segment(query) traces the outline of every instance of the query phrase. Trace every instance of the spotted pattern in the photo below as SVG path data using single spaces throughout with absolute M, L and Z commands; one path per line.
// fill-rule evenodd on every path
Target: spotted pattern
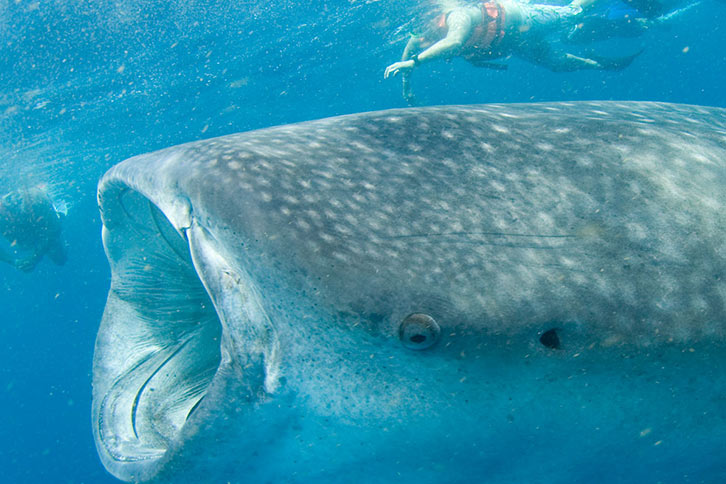
M 416 311 L 423 301 L 436 297 L 447 301 L 448 313 L 435 315 L 442 325 L 470 325 L 505 332 L 542 320 L 578 320 L 615 334 L 645 341 L 701 337 L 724 338 L 726 316 L 726 112 L 718 109 L 651 103 L 595 102 L 422 108 L 365 113 L 261 130 L 192 143 L 132 159 L 111 170 L 101 184 L 120 181 L 153 196 L 161 191 L 190 199 L 193 213 L 228 247 L 246 247 L 235 253 L 241 264 L 261 268 L 260 284 L 286 284 L 302 293 L 314 289 L 317 298 L 336 311 L 390 313 Z

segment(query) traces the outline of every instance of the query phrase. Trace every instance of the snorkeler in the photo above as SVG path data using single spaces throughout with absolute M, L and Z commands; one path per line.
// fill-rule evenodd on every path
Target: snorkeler
M 492 0 L 483 2 L 465 4 L 445 9 L 444 13 L 435 18 L 429 27 L 422 35 L 412 36 L 404 49 L 402 60 L 387 67 L 384 74 L 385 79 L 399 74 L 403 74 L 403 96 L 410 102 L 412 98 L 409 76 L 413 69 L 424 63 L 439 59 L 446 59 L 459 56 L 478 67 L 505 69 L 507 65 L 490 62 L 493 60 L 514 55 L 557 72 L 571 71 L 587 69 L 619 70 L 630 64 L 637 54 L 620 58 L 609 58 L 592 56 L 582 57 L 551 48 L 546 35 L 575 25 L 583 17 L 583 9 L 596 0 L 576 0 L 565 6 L 542 5 L 522 3 L 511 0 Z
M 42 187 L 31 188 L 13 191 L 0 198 L 0 232 L 7 242 L 0 247 L 0 261 L 10 264 L 26 273 L 32 271 L 43 256 L 47 255 L 56 265 L 63 265 L 66 260 L 66 249 L 61 230 L 61 214 L 55 208 L 46 190 Z

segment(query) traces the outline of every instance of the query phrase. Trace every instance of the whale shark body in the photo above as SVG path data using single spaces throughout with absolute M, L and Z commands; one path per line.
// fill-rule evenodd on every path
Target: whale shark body
M 571 103 L 431 107 L 356 114 L 199 141 L 132 158 L 112 168 L 98 185 L 104 243 L 112 271 L 111 286 L 96 345 L 93 380 L 93 431 L 105 468 L 122 480 L 138 482 L 413 482 L 417 483 L 514 482 L 717 482 L 726 478 L 726 114 L 722 109 L 639 102 L 581 102 Z

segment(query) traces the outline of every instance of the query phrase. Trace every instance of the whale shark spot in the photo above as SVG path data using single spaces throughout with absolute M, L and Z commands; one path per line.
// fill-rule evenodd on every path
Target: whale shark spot
M 104 244 L 111 268 L 111 285 L 96 344 L 93 373 L 93 430 L 100 459 L 112 475 L 129 482 L 192 484 L 203 482 L 370 482 L 413 484 L 440 482 L 591 482 L 605 470 L 613 482 L 670 481 L 687 474 L 695 481 L 713 482 L 726 454 L 723 363 L 726 357 L 726 260 L 724 253 L 726 218 L 726 110 L 655 103 L 586 102 L 489 106 L 444 106 L 357 114 L 198 141 L 131 158 L 110 170 L 98 184 Z M 653 433 L 634 440 L 646 428 Z

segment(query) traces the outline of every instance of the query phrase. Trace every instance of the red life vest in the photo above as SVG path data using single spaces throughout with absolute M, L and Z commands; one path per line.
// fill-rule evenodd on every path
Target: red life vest
M 462 47 L 461 56 L 467 60 L 498 57 L 500 55 L 496 50 L 497 45 L 498 46 L 505 34 L 504 23 L 505 25 L 505 12 L 499 3 L 493 1 L 483 2 L 481 7 L 482 13 L 482 21 L 474 30 Z
M 496 50 L 497 45 L 500 43 L 505 34 L 505 12 L 499 3 L 492 1 L 488 1 L 481 4 L 482 20 L 480 24 L 476 26 L 462 47 L 460 54 L 464 59 L 471 60 L 497 57 L 500 55 Z M 431 29 L 438 39 L 427 39 L 432 43 L 441 38 L 445 37 L 448 30 L 446 23 L 446 14 L 441 14 L 434 20 L 434 24 Z

